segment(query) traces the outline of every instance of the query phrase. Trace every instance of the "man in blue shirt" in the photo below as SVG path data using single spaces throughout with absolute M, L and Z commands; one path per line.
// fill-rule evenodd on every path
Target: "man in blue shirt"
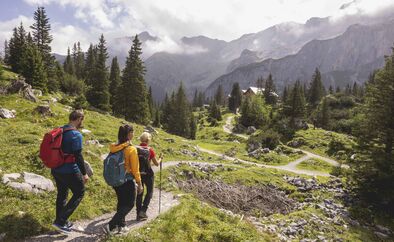
M 78 206 L 84 196 L 85 188 L 85 184 L 89 178 L 86 171 L 82 154 L 82 136 L 78 129 L 82 127 L 84 116 L 83 112 L 80 110 L 75 110 L 69 114 L 69 123 L 62 128 L 69 129 L 63 133 L 62 150 L 65 155 L 73 155 L 75 158 L 75 162 L 65 163 L 59 167 L 52 169 L 52 174 L 56 182 L 57 191 L 56 208 L 56 217 L 53 226 L 61 232 L 68 233 L 70 232 L 73 225 L 68 219 Z M 73 195 L 67 203 L 67 198 L 69 189 L 72 191 Z

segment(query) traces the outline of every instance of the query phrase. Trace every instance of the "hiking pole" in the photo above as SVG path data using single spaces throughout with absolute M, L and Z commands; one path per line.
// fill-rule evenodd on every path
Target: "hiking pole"
M 160 173 L 159 177 L 160 175 L 159 180 L 160 180 L 159 189 L 159 215 L 161 211 L 161 188 L 162 178 L 161 180 L 162 176 L 162 159 L 160 162 Z

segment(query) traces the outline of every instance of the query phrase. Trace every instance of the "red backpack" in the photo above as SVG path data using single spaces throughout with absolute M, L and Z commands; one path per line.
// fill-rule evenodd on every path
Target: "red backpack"
M 70 163 L 75 162 L 75 157 L 71 154 L 64 154 L 61 148 L 63 135 L 64 132 L 72 130 L 75 130 L 75 128 L 64 128 L 60 127 L 54 129 L 47 133 L 45 135 L 41 144 L 40 148 L 40 152 L 39 156 L 43 162 L 44 165 L 49 168 L 56 168 L 66 163 Z

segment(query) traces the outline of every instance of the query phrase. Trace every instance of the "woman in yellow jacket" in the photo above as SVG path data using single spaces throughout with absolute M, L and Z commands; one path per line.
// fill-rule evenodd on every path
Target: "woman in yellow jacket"
M 125 168 L 126 172 L 133 175 L 134 179 L 135 180 L 131 179 L 122 185 L 117 187 L 113 187 L 116 193 L 118 202 L 117 203 L 117 210 L 115 214 L 105 229 L 107 233 L 115 232 L 116 228 L 120 232 L 126 232 L 127 230 L 125 220 L 126 215 L 131 211 L 134 205 L 135 197 L 135 182 L 138 184 L 137 191 L 140 194 L 143 190 L 139 169 L 139 161 L 137 151 L 137 149 L 131 145 L 130 141 L 132 140 L 134 131 L 132 126 L 127 124 L 120 126 L 118 133 L 118 144 L 111 144 L 110 148 L 110 152 L 113 153 L 124 150 L 124 156 Z

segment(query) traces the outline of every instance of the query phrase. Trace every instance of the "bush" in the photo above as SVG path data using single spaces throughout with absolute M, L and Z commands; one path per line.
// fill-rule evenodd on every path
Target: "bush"
M 86 88 L 84 83 L 83 81 L 78 79 L 74 76 L 72 75 L 66 74 L 65 73 L 64 78 L 61 82 L 61 90 L 66 93 L 72 95 L 80 95 L 84 93 Z
M 85 96 L 83 95 L 84 94 L 80 95 L 76 98 L 72 104 L 72 107 L 75 109 L 86 109 L 88 107 L 88 103 Z
M 255 143 L 257 142 L 262 144 L 262 147 L 267 148 L 271 149 L 269 150 L 274 150 L 280 143 L 280 141 L 281 135 L 275 131 L 271 129 L 267 129 L 267 130 L 262 131 L 256 135 L 249 138 L 248 143 Z
M 253 126 L 257 127 L 258 128 L 264 125 L 264 124 L 268 124 L 268 111 L 263 100 L 261 96 L 253 96 L 249 97 L 246 97 L 243 102 L 241 106 L 241 112 L 240 123 L 246 127 Z

